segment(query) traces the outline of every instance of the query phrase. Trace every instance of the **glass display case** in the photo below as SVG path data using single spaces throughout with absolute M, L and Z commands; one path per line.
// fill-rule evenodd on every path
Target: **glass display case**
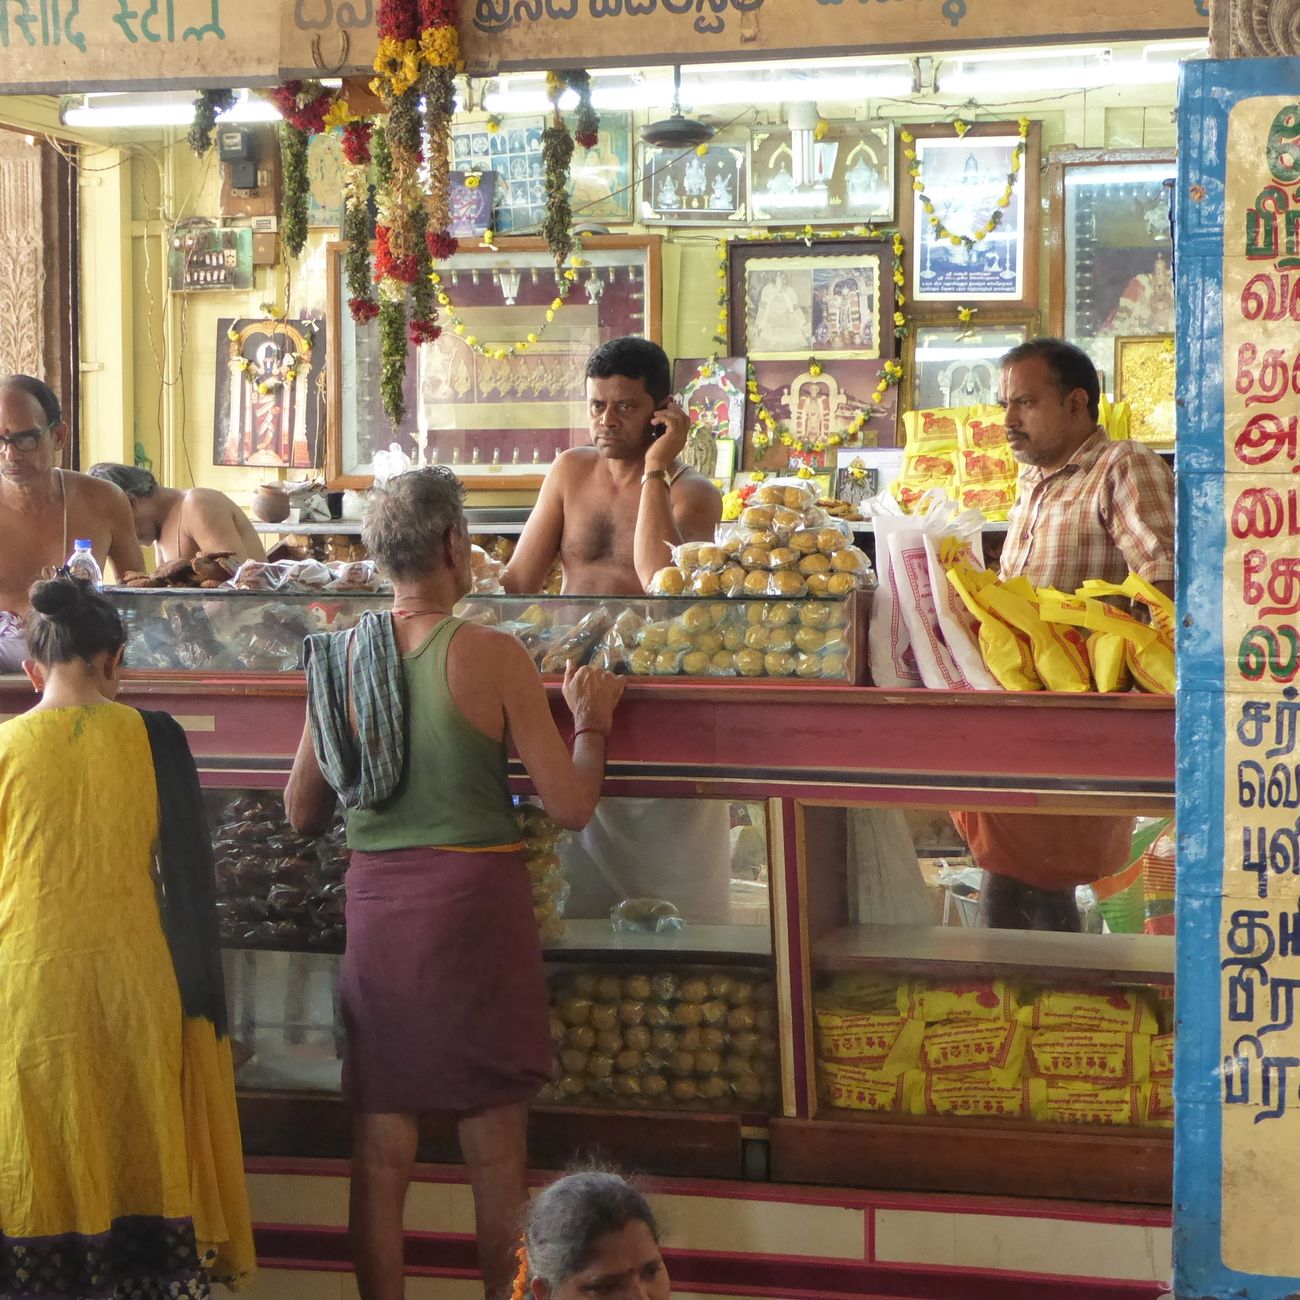
M 601 805 L 592 835 L 563 833 L 535 804 L 520 802 L 518 814 L 533 891 L 534 909 L 549 969 L 554 1075 L 541 1100 L 547 1104 L 700 1110 L 770 1111 L 777 1103 L 780 1080 L 765 808 L 762 803 L 719 800 L 657 801 L 609 799 Z M 338 1092 L 344 1043 L 338 1000 L 339 957 L 345 944 L 346 851 L 341 820 L 320 838 L 300 836 L 286 823 L 281 795 L 266 790 L 207 791 L 217 868 L 218 907 L 241 1088 Z M 635 842 L 618 840 L 619 830 L 640 832 Z M 668 860 L 685 849 L 690 861 Z
M 567 664 L 597 664 L 611 671 L 642 676 L 717 679 L 781 679 L 862 684 L 867 680 L 866 637 L 871 591 L 862 590 L 843 598 L 782 597 L 709 599 L 690 596 L 601 597 L 473 595 L 457 607 L 460 617 L 512 633 L 526 645 L 544 676 L 562 674 Z M 110 594 L 121 612 L 127 632 L 126 667 L 135 672 L 177 671 L 250 675 L 302 670 L 302 638 L 314 632 L 347 630 L 368 610 L 389 609 L 392 598 L 379 593 L 321 592 L 288 594 L 230 590 L 143 589 L 113 588 Z

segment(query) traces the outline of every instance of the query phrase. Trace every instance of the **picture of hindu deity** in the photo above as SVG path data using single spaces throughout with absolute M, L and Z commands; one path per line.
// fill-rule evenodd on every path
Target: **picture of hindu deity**
M 894 216 L 893 154 L 893 125 L 885 121 L 832 123 L 822 139 L 815 139 L 811 131 L 793 131 L 785 125 L 757 127 L 751 134 L 750 218 L 755 222 L 794 221 L 813 224 L 850 221 L 887 222 Z
M 744 345 L 747 353 L 770 356 L 800 356 L 845 353 L 871 357 L 880 353 L 879 287 L 880 259 L 876 253 L 856 255 L 813 257 L 750 257 L 745 264 Z
M 857 268 L 814 269 L 812 276 L 813 298 L 813 346 L 826 350 L 870 352 L 875 349 L 877 341 L 874 335 L 876 321 L 874 278 Z
M 710 144 L 704 153 L 646 147 L 643 156 L 640 211 L 641 220 L 675 224 L 740 222 L 745 219 L 747 194 L 744 149 L 730 145 Z

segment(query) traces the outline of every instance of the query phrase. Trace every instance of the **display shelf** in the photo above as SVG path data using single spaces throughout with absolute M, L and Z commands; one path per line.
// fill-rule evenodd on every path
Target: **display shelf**
M 1004 976 L 1031 977 L 1045 981 L 1172 984 L 1174 971 L 1174 937 L 1132 934 L 1079 934 L 934 926 L 864 925 L 839 928 L 812 945 L 812 966 L 815 971 L 840 971 L 876 968 L 902 973 L 917 973 L 965 979 Z
M 340 519 L 336 520 L 293 523 L 287 520 L 280 523 L 269 523 L 258 520 L 252 521 L 253 529 L 260 534 L 276 535 L 333 536 L 341 535 L 352 536 L 360 535 L 362 521 L 354 519 Z
M 986 1119 L 955 1119 L 834 1111 L 823 1108 L 815 1120 L 776 1118 L 770 1124 L 772 1178 L 776 1181 L 965 1194 L 1168 1205 L 1172 1194 L 1173 1134 L 1171 1129 L 1143 1127 L 1077 1127 L 1025 1121 Z
M 771 960 L 772 954 L 771 932 L 767 925 L 687 925 L 682 933 L 673 935 L 625 934 L 615 933 L 607 920 L 566 920 L 564 938 L 544 944 L 543 959 L 558 962 L 640 963 L 650 965 L 663 962 L 715 965 L 753 965 Z M 288 952 L 338 956 L 342 948 L 315 943 L 305 938 L 250 940 L 223 938 L 221 947 L 234 951 Z

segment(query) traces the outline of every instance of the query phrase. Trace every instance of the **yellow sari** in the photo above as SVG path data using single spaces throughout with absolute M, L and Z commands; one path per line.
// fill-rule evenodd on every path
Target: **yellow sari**
M 0 726 L 0 1179 L 0 1294 L 30 1290 L 88 1300 L 117 1297 L 206 1296 L 210 1278 L 236 1285 L 255 1267 L 228 1042 L 208 1019 L 184 1016 L 152 870 L 160 820 L 153 761 L 143 719 L 133 708 L 107 703 L 99 706 L 37 710 Z

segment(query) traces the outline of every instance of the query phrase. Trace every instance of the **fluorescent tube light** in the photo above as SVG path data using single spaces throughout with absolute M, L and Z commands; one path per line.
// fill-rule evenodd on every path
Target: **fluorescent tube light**
M 162 126 L 187 126 L 194 120 L 193 102 L 197 92 L 186 95 L 173 93 L 159 95 L 137 94 L 87 94 L 80 105 L 66 108 L 61 114 L 63 125 L 81 128 L 116 128 Z M 257 123 L 279 121 L 281 116 L 270 102 L 242 91 L 228 112 L 218 116 L 217 122 Z

